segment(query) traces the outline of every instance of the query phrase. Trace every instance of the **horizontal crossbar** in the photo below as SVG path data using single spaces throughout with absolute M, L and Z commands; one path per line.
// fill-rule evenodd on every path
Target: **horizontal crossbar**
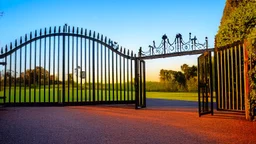
M 214 48 L 207 48 L 209 49 L 197 50 L 182 52 L 177 52 L 173 53 L 161 54 L 158 55 L 144 56 L 139 57 L 144 60 L 149 59 L 156 59 L 161 58 L 174 57 L 178 56 L 191 55 L 201 54 L 207 51 L 214 51 Z

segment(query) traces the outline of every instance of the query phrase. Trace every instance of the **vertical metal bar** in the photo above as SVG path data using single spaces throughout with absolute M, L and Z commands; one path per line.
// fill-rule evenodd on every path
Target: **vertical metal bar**
M 36 86 L 37 88 L 36 79 L 36 70 L 37 72 L 36 64 L 36 60 L 37 50 L 36 52 L 37 48 L 37 41 L 35 41 L 35 47 L 34 60 L 34 74 L 33 79 L 34 77 L 34 83 L 33 81 L 34 85 L 34 103 L 36 103 Z M 37 31 L 35 31 L 35 39 L 37 36 Z
M 119 57 L 119 67 L 120 81 L 120 99 L 122 102 L 123 98 L 122 85 L 122 63 L 121 54 Z M 121 46 L 120 52 L 122 53 L 122 48 Z
M 48 81 L 48 102 L 51 102 L 51 98 L 50 94 L 51 90 L 51 85 L 50 87 L 51 83 L 51 74 L 50 76 L 51 68 L 51 36 L 49 36 L 49 59 L 48 66 L 49 64 L 48 70 L 49 68 Z M 51 28 L 50 26 L 49 33 L 51 33 Z
M 220 88 L 220 83 L 219 85 L 220 81 L 220 70 L 219 66 L 220 62 L 219 57 L 219 53 L 216 49 L 214 52 L 214 61 L 215 77 L 215 91 L 216 103 L 217 109 L 218 111 L 220 106 L 219 104 Z
M 44 102 L 46 102 L 46 38 L 44 38 Z M 45 29 L 45 36 L 46 34 L 46 27 Z
M 72 36 L 72 82 L 71 80 L 72 84 L 72 102 L 74 102 L 74 48 L 75 50 L 74 45 L 74 36 Z M 74 26 L 72 29 L 72 33 L 74 34 Z
M 91 96 L 92 98 L 91 91 L 91 41 L 89 38 L 89 54 L 88 52 L 89 58 L 89 100 L 91 103 Z M 91 30 L 89 33 L 89 37 L 91 37 Z
M 76 36 L 76 94 L 77 92 L 76 98 L 76 102 L 78 102 L 78 93 L 79 95 L 78 90 L 78 81 L 79 83 L 78 77 L 79 73 L 78 60 L 78 36 Z M 77 35 L 78 33 L 78 27 L 77 29 Z
M 233 54 L 234 48 L 233 46 L 230 50 L 231 54 L 231 84 L 232 98 L 231 97 L 232 103 L 232 109 L 235 110 L 235 98 L 234 93 L 235 95 L 234 90 L 234 55 Z
M 6 73 L 7 65 L 5 65 L 5 69 L 4 72 L 5 70 L 4 75 L 4 96 L 6 97 L 6 91 L 7 83 L 6 85 L 7 81 L 7 78 Z M 7 64 L 7 58 L 8 56 L 5 57 L 5 61 Z M 7 46 L 6 44 L 5 51 L 6 53 L 7 51 Z M 6 98 L 4 100 L 4 105 L 6 102 Z
M 123 87 L 124 93 L 123 91 L 124 97 L 124 101 L 126 101 L 126 86 L 125 82 L 126 84 L 125 77 L 125 72 L 126 74 L 125 67 L 125 57 L 123 57 L 123 81 L 124 81 L 123 85 L 124 89 Z M 125 56 L 126 54 L 126 50 L 124 47 L 124 52 L 123 52 Z
M 24 86 L 25 84 L 24 89 L 24 102 L 26 103 L 27 102 L 26 99 L 26 77 L 27 77 L 26 73 L 26 69 L 27 57 L 27 43 L 25 46 L 25 54 L 24 61 L 25 59 L 24 72 Z M 25 42 L 27 42 L 27 33 L 25 36 Z
M 93 94 L 93 101 L 95 104 L 95 42 L 93 39 L 92 46 L 92 68 L 93 72 L 92 73 L 92 80 Z M 95 31 L 93 34 L 93 38 L 95 38 Z
M 239 103 L 240 101 L 240 110 L 243 110 L 243 100 L 242 102 L 243 97 L 242 88 L 243 90 L 242 80 L 243 82 L 243 77 L 242 70 L 243 72 L 242 64 L 243 60 L 242 59 L 242 50 L 240 50 L 244 48 L 240 46 L 242 45 L 239 45 L 239 73 L 240 71 L 239 76 L 240 81 L 239 85 L 240 99 Z
M 202 73 L 201 72 L 200 57 L 202 56 L 199 56 L 197 62 L 198 62 L 197 66 L 198 64 L 198 69 L 197 73 L 198 77 L 198 103 L 199 117 L 201 116 L 201 95 L 200 97 L 201 93 L 200 89 L 201 87 L 201 82 L 200 84 L 201 76 Z
M 41 101 L 41 68 L 42 70 L 41 63 L 41 56 L 42 52 L 41 47 L 42 49 L 42 43 L 41 38 L 39 40 L 39 81 L 38 79 L 39 83 L 39 104 Z M 42 33 L 42 31 L 40 28 L 40 37 L 41 37 Z
M 101 52 L 100 50 L 101 58 L 101 101 L 103 101 L 103 45 L 101 44 L 100 43 L 101 47 Z M 101 42 L 103 42 L 103 35 L 101 35 Z
M 68 60 L 67 64 L 68 70 L 68 100 L 67 100 L 69 104 L 70 102 L 70 37 L 68 34 L 67 39 L 67 44 L 68 42 L 67 47 L 68 51 L 67 49 L 68 53 Z M 68 31 L 66 32 L 70 33 L 70 26 L 68 26 Z M 73 73 L 72 74 L 73 76 Z
M 15 60 L 14 61 L 15 65 L 14 72 L 15 76 L 14 77 L 14 103 L 16 103 L 16 78 L 17 68 L 16 70 L 17 64 L 16 65 L 17 61 L 17 51 L 16 49 L 14 56 L 15 54 Z M 17 47 L 17 39 L 15 42 L 15 47 Z
M 211 107 L 211 115 L 213 115 L 213 80 L 212 75 L 213 77 L 212 70 L 212 59 L 211 52 L 207 52 L 209 53 L 210 69 L 210 93 Z
M 211 82 L 208 83 L 208 79 L 209 69 L 208 70 L 209 62 L 209 58 L 208 60 L 209 56 L 209 53 L 207 53 L 207 55 L 203 57 L 204 63 L 203 67 L 204 71 L 203 76 L 204 82 L 210 84 L 209 83 Z M 205 87 L 205 91 L 203 95 L 203 112 L 209 111 L 208 110 L 208 94 L 210 86 L 209 85 Z
M 53 75 L 54 79 L 53 86 L 53 102 L 56 102 L 55 95 L 55 83 L 56 79 L 55 74 L 55 56 L 56 42 L 56 36 L 54 36 L 54 40 L 53 45 L 54 43 L 53 50 Z M 54 27 L 54 33 L 56 33 L 56 27 Z
M 142 108 L 144 104 L 143 103 L 143 96 L 142 85 L 143 87 L 142 78 L 142 62 L 143 61 L 139 60 L 139 66 L 140 64 L 139 69 L 139 77 L 140 85 L 139 83 L 140 89 L 140 105 Z
M 138 109 L 139 107 L 139 96 L 138 81 L 138 60 L 139 59 L 135 58 L 135 109 Z
M 224 108 L 227 109 L 227 102 L 228 104 L 227 99 L 227 69 L 226 71 L 227 67 L 227 61 L 226 63 L 227 57 L 227 50 L 224 50 Z
M 145 61 L 143 61 L 143 94 L 144 106 L 143 106 L 145 109 L 146 105 L 146 68 L 145 64 L 146 66 Z
M 130 71 L 131 87 L 131 100 L 134 100 L 134 98 L 133 95 L 134 97 L 133 90 L 134 85 L 133 74 L 133 61 L 135 61 L 131 58 L 133 58 L 133 50 L 131 53 L 130 67 L 131 70 Z
M 242 105 L 242 109 L 240 110 L 246 111 L 246 116 L 248 111 L 247 109 L 249 108 L 245 108 L 245 100 L 247 100 L 246 103 L 248 103 L 248 99 L 245 99 L 246 96 L 248 98 L 249 85 L 248 78 L 248 66 L 249 62 L 248 61 L 249 59 L 247 50 L 245 46 L 245 44 L 241 44 L 242 49 L 241 50 L 241 58 L 242 56 L 241 63 L 241 71 L 242 77 L 241 86 L 240 91 L 241 89 L 241 97 L 242 101 L 241 103 Z
M 65 38 L 66 34 L 65 36 L 66 28 L 68 27 L 64 26 L 63 29 L 63 34 L 64 32 L 63 37 L 63 46 L 62 44 L 63 48 L 62 58 L 63 56 L 62 61 L 63 59 L 62 64 L 62 101 L 64 105 L 65 101 L 65 64 L 66 66 L 65 59 Z
M 114 100 L 118 101 L 118 90 L 119 92 L 118 85 L 118 54 L 114 54 L 116 55 L 116 99 Z
M 9 99 L 10 104 L 12 102 L 11 99 L 12 95 L 11 94 L 11 88 L 12 74 L 12 54 L 10 54 L 9 65 L 10 63 L 9 72 L 10 72 L 9 77 L 9 97 L 8 95 Z M 12 48 L 12 42 L 10 45 L 10 51 Z
M 127 71 L 127 76 L 126 74 L 127 78 L 126 76 L 127 80 L 127 100 L 130 101 L 131 100 L 130 97 L 129 82 L 129 60 L 127 57 L 126 61 L 127 59 L 126 64 L 127 62 L 126 71 L 127 69 L 126 73 Z M 127 55 L 129 56 L 129 51 L 128 49 Z
M 22 75 L 21 76 L 22 62 L 22 48 L 20 48 L 20 59 L 19 64 L 20 62 L 19 71 L 20 76 L 19 85 L 19 102 L 22 103 L 21 98 L 21 83 L 22 79 L 21 81 Z M 22 42 L 22 37 L 20 40 L 20 45 Z M 6 67 L 6 66 L 5 65 L 5 67 Z
M 110 85 L 111 87 L 110 82 L 111 82 L 110 79 L 110 72 L 111 74 L 110 69 L 110 50 L 108 47 L 108 100 L 111 101 L 111 94 L 110 89 L 111 89 Z M 108 44 L 110 44 L 110 40 L 109 38 Z
M 97 41 L 97 50 L 96 54 L 97 64 L 97 101 L 99 101 L 99 89 L 100 91 L 99 86 L 99 82 L 100 84 L 99 79 L 99 44 Z M 99 34 L 97 34 L 97 38 L 99 41 Z
M 60 80 L 59 76 L 60 72 L 60 37 L 58 34 L 58 71 L 57 69 L 58 73 L 58 85 L 57 85 L 58 99 L 60 97 L 61 93 L 58 92 L 60 92 L 59 87 Z M 60 32 L 61 26 L 60 28 L 59 26 L 59 34 Z
M 32 76 L 31 67 L 32 63 L 31 65 L 32 61 L 32 43 L 28 44 L 30 45 L 30 50 L 29 54 L 30 52 L 29 61 L 29 103 L 31 103 L 31 79 L 32 81 L 31 76 Z M 30 34 L 30 41 L 32 38 L 32 31 Z
M 223 67 L 223 62 L 224 64 L 223 57 L 223 50 L 221 50 L 220 53 L 220 81 L 221 79 L 220 84 L 221 89 L 219 90 L 221 91 L 220 94 L 221 92 L 220 97 L 220 101 L 221 109 L 224 109 L 224 99 L 223 101 L 224 97 L 224 81 L 223 74 L 224 76 Z
M 85 53 L 84 57 L 85 61 L 85 67 L 84 65 L 85 69 L 85 101 L 87 101 L 87 42 L 85 37 L 84 41 L 84 45 Z M 87 36 L 87 30 L 85 30 L 85 36 Z
M 227 64 L 228 70 L 227 71 L 228 83 L 227 87 L 228 97 L 228 104 L 227 108 L 230 109 L 231 109 L 231 101 L 230 96 L 231 98 L 230 91 L 230 49 L 227 49 Z
M 114 85 L 114 71 L 115 73 L 114 68 L 114 53 L 112 50 L 112 58 L 111 59 L 112 63 L 111 67 L 112 65 L 112 72 L 111 70 L 112 76 L 112 101 L 114 101 L 115 93 L 114 95 L 115 90 Z
M 105 60 L 104 58 L 105 65 L 105 69 L 104 67 L 105 73 L 105 78 L 104 76 L 105 80 L 105 84 L 104 88 L 105 92 L 105 101 L 107 101 L 107 49 L 105 45 L 104 47 L 104 51 L 105 57 L 104 55 Z M 104 44 L 105 42 L 106 44 L 107 39 L 105 36 Z
M 83 100 L 83 93 L 82 84 L 83 86 L 82 79 L 82 73 L 83 69 L 82 60 L 82 49 L 83 43 L 82 39 L 83 41 L 82 37 L 80 37 L 80 68 L 81 66 L 80 73 L 80 101 L 78 102 L 82 102 Z M 81 27 L 81 35 L 83 34 L 83 30 Z
M 239 78 L 238 80 L 239 70 L 238 61 L 239 59 L 237 54 L 238 48 L 240 46 L 235 46 L 235 69 L 236 73 L 235 76 L 236 74 L 235 79 L 236 94 L 236 110 L 239 110 Z

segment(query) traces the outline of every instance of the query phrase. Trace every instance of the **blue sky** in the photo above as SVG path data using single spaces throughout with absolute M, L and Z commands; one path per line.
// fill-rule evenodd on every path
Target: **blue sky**
M 4 11 L 4 16 L 0 18 L 0 48 L 13 41 L 17 38 L 37 29 L 53 26 L 61 26 L 66 23 L 71 26 L 82 27 L 96 31 L 116 41 L 121 45 L 138 53 L 139 46 L 147 50 L 149 44 L 150 46 L 155 39 L 157 46 L 160 42 L 163 34 L 167 34 L 170 40 L 173 41 L 176 34 L 181 33 L 184 39 L 188 39 L 189 32 L 197 36 L 200 42 L 203 42 L 206 35 L 209 39 L 209 46 L 214 47 L 214 37 L 217 32 L 225 3 L 225 0 L 139 0 L 0 0 L 0 11 Z M 165 69 L 180 70 L 180 66 L 184 63 L 192 65 L 197 63 L 197 55 L 195 56 L 186 56 L 146 61 L 147 73 L 147 80 L 157 81 L 160 69 Z

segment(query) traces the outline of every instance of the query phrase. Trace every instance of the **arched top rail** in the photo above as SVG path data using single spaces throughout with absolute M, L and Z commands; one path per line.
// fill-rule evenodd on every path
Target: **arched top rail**
M 62 37 L 71 36 L 78 37 L 86 39 L 91 40 L 94 42 L 101 44 L 117 54 L 123 57 L 130 59 L 135 59 L 136 55 L 131 51 L 127 50 L 127 55 L 125 48 L 120 47 L 118 43 L 113 41 L 105 36 L 94 31 L 89 30 L 77 27 L 75 28 L 74 26 L 72 27 L 65 25 L 64 26 L 54 27 L 55 28 L 50 27 L 49 29 L 45 28 L 42 30 L 41 28 L 39 31 L 35 30 L 34 33 L 30 32 L 30 34 L 25 34 L 24 38 L 21 36 L 19 40 L 19 44 L 17 38 L 14 43 L 13 45 L 12 41 L 9 46 L 5 44 L 5 48 L 2 47 L 1 50 L 0 59 L 1 59 L 10 55 L 16 51 L 24 46 L 29 44 L 40 39 L 56 36 Z

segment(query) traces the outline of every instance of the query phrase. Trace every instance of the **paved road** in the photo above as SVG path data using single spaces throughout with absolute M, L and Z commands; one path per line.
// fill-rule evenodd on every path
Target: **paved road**
M 148 109 L 138 110 L 134 110 L 134 105 L 102 106 L 86 106 L 64 107 L 27 107 L 5 108 L 0 108 L 0 143 L 7 144 L 17 143 L 20 144 L 31 144 L 40 143 L 44 144 L 48 143 L 61 144 L 65 143 L 97 144 L 103 143 L 112 144 L 132 143 L 141 144 L 190 143 L 188 144 L 197 143 L 256 143 L 256 122 L 245 122 L 243 115 L 237 113 L 233 114 L 225 113 L 217 113 L 213 116 L 205 116 L 201 118 L 198 117 L 196 107 L 185 107 L 175 106 L 171 107 L 165 106 L 161 107 L 156 104 L 160 101 L 148 100 Z

